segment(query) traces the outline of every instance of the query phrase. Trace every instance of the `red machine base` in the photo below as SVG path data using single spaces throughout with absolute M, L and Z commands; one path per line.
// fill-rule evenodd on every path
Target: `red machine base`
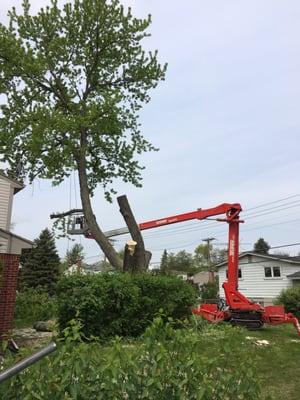
M 284 306 L 274 306 L 260 307 L 260 310 L 253 310 L 253 311 L 233 309 L 223 310 L 219 310 L 217 304 L 203 304 L 192 310 L 193 314 L 200 315 L 212 323 L 217 323 L 221 321 L 226 321 L 234 325 L 241 326 L 251 329 L 258 329 L 262 327 L 264 323 L 272 325 L 276 325 L 288 323 L 292 323 L 295 327 L 300 337 L 300 325 L 298 319 L 291 313 L 285 313 Z

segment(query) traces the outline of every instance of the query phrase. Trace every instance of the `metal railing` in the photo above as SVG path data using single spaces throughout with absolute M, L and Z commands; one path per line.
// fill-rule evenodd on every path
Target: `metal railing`
M 24 359 L 1 373 L 0 374 L 0 383 L 1 383 L 15 375 L 16 375 L 25 369 L 38 361 L 56 350 L 57 346 L 54 342 L 53 342 L 49 344 L 49 345 Z

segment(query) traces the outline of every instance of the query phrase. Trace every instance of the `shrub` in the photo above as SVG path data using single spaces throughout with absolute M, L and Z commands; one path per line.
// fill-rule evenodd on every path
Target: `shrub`
M 26 370 L 0 387 L 0 394 L 3 400 L 19 398 L 26 399 L 44 399 L 59 400 L 63 399 L 92 400 L 112 400 L 116 399 L 139 400 L 168 400 L 172 399 L 189 400 L 223 400 L 248 399 L 255 400 L 259 398 L 259 388 L 250 343 L 244 340 L 244 335 L 240 330 L 226 326 L 211 326 L 199 332 L 193 329 L 174 329 L 171 322 L 164 324 L 161 318 L 156 318 L 153 324 L 146 331 L 142 339 L 129 345 L 116 338 L 110 347 L 103 347 L 96 343 L 86 344 L 80 340 L 80 328 L 74 320 L 65 332 L 66 336 L 65 341 L 53 355 Z
M 219 284 L 217 278 L 214 282 L 210 282 L 203 284 L 200 288 L 200 296 L 202 301 L 217 299 L 219 290 Z
M 32 324 L 37 321 L 44 321 L 52 318 L 56 316 L 56 299 L 52 297 L 44 290 L 40 288 L 35 289 L 29 288 L 24 290 L 17 293 L 14 316 L 17 326 L 22 326 Z
M 149 274 L 137 274 L 132 277 L 133 280 L 140 290 L 139 308 L 138 309 L 136 325 L 137 333 L 140 334 L 152 323 L 154 317 L 162 310 L 166 318 L 171 317 L 176 320 L 180 320 L 185 318 L 191 314 L 191 307 L 196 303 L 196 291 L 194 287 L 177 277 L 160 275 L 148 273 Z
M 166 316 L 170 316 L 176 319 L 183 319 L 191 313 L 190 309 L 195 300 L 195 293 L 192 287 L 175 277 L 161 276 L 154 276 L 148 273 L 135 275 L 114 273 L 116 274 L 81 275 L 77 274 L 62 279 L 58 286 L 58 315 L 60 330 L 65 329 L 73 318 L 77 317 L 81 319 L 84 326 L 84 335 L 89 336 L 109 337 L 114 336 L 139 336 L 151 322 L 161 308 Z
M 296 287 L 289 288 L 282 291 L 276 300 L 276 304 L 282 304 L 284 305 L 287 312 L 290 312 L 294 314 L 299 318 L 300 318 L 300 286 L 296 286 Z

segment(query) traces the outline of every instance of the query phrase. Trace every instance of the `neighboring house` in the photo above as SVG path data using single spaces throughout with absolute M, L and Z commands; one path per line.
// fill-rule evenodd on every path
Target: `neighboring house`
M 293 274 L 287 275 L 287 278 L 291 279 L 293 282 L 293 286 L 300 285 L 300 271 L 294 273 Z
M 268 255 L 251 252 L 244 252 L 239 257 L 239 278 L 238 283 L 240 292 L 250 299 L 265 305 L 272 304 L 274 300 L 280 293 L 284 289 L 289 288 L 300 283 L 300 257 L 292 257 L 268 254 Z M 220 297 L 225 297 L 222 285 L 226 279 L 227 273 L 227 261 L 217 264 L 219 280 L 219 289 Z
M 62 273 L 65 275 L 71 275 L 75 273 L 83 273 L 83 270 L 76 264 L 74 264 L 70 266 Z
M 83 264 L 83 269 L 86 274 L 109 273 L 112 273 L 116 271 L 115 269 L 106 262 L 102 261 L 99 261 L 92 264 Z
M 189 278 L 189 274 L 187 272 L 183 271 L 173 270 L 169 270 L 168 273 L 172 275 L 176 276 L 181 279 L 185 281 L 187 281 Z
M 207 284 L 209 281 L 209 272 L 207 271 L 201 271 L 194 275 L 193 275 L 192 279 L 194 284 L 198 285 L 199 289 L 203 284 Z
M 0 253 L 22 254 L 22 249 L 32 248 L 33 242 L 15 234 L 10 231 L 11 225 L 11 220 L 13 200 L 14 195 L 24 188 L 22 184 L 8 177 L 0 171 Z
M 102 261 L 92 264 L 88 264 L 82 263 L 80 267 L 76 264 L 71 265 L 73 266 L 68 267 L 64 273 L 66 275 L 71 275 L 71 274 L 80 272 L 80 273 L 85 275 L 88 274 L 108 273 L 112 273 L 115 272 L 115 269 L 106 264 Z

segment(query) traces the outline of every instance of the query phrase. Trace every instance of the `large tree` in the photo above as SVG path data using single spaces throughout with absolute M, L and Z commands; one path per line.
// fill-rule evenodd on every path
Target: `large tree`
M 221 249 L 215 248 L 210 244 L 200 244 L 195 248 L 194 252 L 194 256 L 195 264 L 199 269 L 207 271 L 214 271 L 217 264 L 225 260 L 227 256 L 227 249 Z
M 150 100 L 149 93 L 165 75 L 166 65 L 162 66 L 158 63 L 156 52 L 145 53 L 140 42 L 148 36 L 147 30 L 152 18 L 140 19 L 134 18 L 130 9 L 125 10 L 118 0 L 76 0 L 59 8 L 56 0 L 51 0 L 51 5 L 41 10 L 34 16 L 30 14 L 29 0 L 23 0 L 23 14 L 18 15 L 15 9 L 9 12 L 10 20 L 9 26 L 0 25 L 0 94 L 4 101 L 1 107 L 0 124 L 0 148 L 3 161 L 8 163 L 11 171 L 17 171 L 29 176 L 31 182 L 37 177 L 51 179 L 54 184 L 59 184 L 74 170 L 78 170 L 82 206 L 87 224 L 95 239 L 113 266 L 121 268 L 122 261 L 101 230 L 92 209 L 91 198 L 97 185 L 102 184 L 108 200 L 114 192 L 112 184 L 116 177 L 140 187 L 142 168 L 137 161 L 137 154 L 155 149 L 141 134 L 138 119 L 138 114 L 143 104 Z

